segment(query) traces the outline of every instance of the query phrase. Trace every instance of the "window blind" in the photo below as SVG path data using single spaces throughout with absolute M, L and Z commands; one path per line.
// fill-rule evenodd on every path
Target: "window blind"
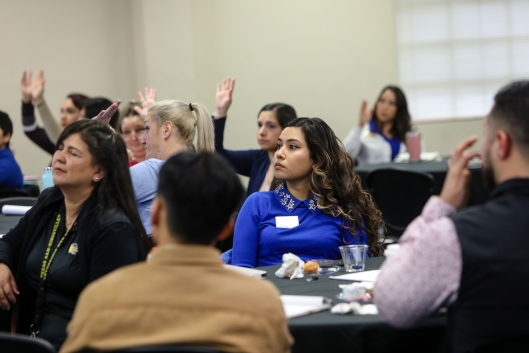
M 493 97 L 500 87 L 513 80 L 529 79 L 529 0 L 399 0 L 395 0 L 396 32 L 397 33 L 399 81 L 406 94 L 411 114 L 415 121 L 461 118 L 481 117 L 488 113 L 493 102 Z

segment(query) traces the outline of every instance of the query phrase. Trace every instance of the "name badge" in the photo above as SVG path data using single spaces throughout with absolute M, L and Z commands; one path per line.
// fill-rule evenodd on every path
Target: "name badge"
M 276 228 L 293 228 L 299 225 L 299 223 L 298 216 L 277 216 L 276 218 L 275 216 L 276 222 Z
M 76 243 L 72 243 L 70 246 L 68 253 L 74 255 L 76 255 L 78 252 L 78 244 Z

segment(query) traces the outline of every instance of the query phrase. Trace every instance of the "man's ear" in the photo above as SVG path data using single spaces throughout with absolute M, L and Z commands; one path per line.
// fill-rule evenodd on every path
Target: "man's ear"
M 217 241 L 221 241 L 227 239 L 232 234 L 234 227 L 235 221 L 235 217 L 231 216 L 228 222 L 221 232 L 217 238 Z
M 504 160 L 508 158 L 512 153 L 513 143 L 511 137 L 503 130 L 498 130 L 496 133 L 496 140 L 498 144 L 498 147 L 497 156 L 500 160 Z
M 163 208 L 163 202 L 159 197 L 155 197 L 153 201 L 151 212 L 151 223 L 153 227 L 157 227 L 160 225 L 162 208 Z

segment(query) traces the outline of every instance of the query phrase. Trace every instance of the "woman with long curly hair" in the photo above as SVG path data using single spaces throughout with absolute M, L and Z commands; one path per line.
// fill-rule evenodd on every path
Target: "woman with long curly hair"
M 252 194 L 245 202 L 238 217 L 235 229 L 232 257 L 232 264 L 247 267 L 255 267 L 280 264 L 284 253 L 294 253 L 304 260 L 317 259 L 339 259 L 341 255 L 338 246 L 352 244 L 368 244 L 370 256 L 380 256 L 384 236 L 379 234 L 379 229 L 382 225 L 381 213 L 375 206 L 369 194 L 362 188 L 360 179 L 354 171 L 354 162 L 329 126 L 319 118 L 297 118 L 286 125 L 279 138 L 275 155 L 275 178 L 282 183 L 273 191 Z

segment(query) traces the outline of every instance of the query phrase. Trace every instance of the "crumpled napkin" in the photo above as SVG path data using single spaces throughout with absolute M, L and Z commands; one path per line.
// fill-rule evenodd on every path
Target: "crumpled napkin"
M 349 303 L 340 303 L 331 308 L 331 314 L 338 314 L 345 315 L 343 314 L 362 315 L 377 315 L 378 311 L 375 305 L 371 304 L 362 305 L 357 302 L 353 302 Z
M 304 277 L 303 273 L 304 261 L 297 256 L 291 253 L 285 253 L 282 258 L 283 264 L 275 273 L 276 276 L 282 278 L 290 278 L 290 280 L 297 278 L 302 278 Z

